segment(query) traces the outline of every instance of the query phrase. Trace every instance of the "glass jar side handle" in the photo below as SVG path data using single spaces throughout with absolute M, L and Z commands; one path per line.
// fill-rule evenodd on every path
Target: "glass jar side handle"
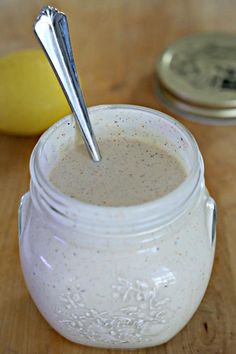
M 21 197 L 18 212 L 18 234 L 19 240 L 21 240 L 22 232 L 24 229 L 26 221 L 28 206 L 29 208 L 30 196 L 30 192 L 27 192 Z
M 208 196 L 206 201 L 207 217 L 207 226 L 209 231 L 210 241 L 211 246 L 214 246 L 216 237 L 216 228 L 217 212 L 217 208 L 214 199 L 209 196 Z

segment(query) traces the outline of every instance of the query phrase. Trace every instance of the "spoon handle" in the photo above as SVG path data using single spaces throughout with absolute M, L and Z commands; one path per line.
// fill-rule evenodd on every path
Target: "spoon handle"
M 54 8 L 46 5 L 41 11 L 34 25 L 34 31 L 39 40 L 39 41 L 45 52 L 62 88 L 75 117 L 75 119 L 79 126 L 85 143 L 90 154 L 93 160 L 96 162 L 100 161 L 101 157 L 94 133 L 92 128 L 87 109 L 83 96 L 78 77 L 76 71 L 70 39 L 67 19 L 66 15 Z

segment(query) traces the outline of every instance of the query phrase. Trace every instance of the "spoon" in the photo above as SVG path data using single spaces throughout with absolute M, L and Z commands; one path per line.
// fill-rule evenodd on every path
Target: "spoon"
M 40 43 L 43 48 L 52 67 L 64 92 L 65 95 L 74 115 L 75 120 L 79 127 L 84 141 L 90 155 L 94 162 L 100 161 L 101 157 L 89 117 L 87 109 L 76 71 L 71 44 L 67 19 L 66 15 L 55 8 L 48 6 L 43 8 L 38 16 L 34 25 L 34 31 Z

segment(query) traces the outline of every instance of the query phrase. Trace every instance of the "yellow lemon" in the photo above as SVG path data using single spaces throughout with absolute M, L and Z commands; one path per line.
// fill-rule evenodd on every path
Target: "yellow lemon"
M 29 135 L 38 134 L 42 132 L 55 122 L 64 116 L 70 113 L 70 109 L 55 75 L 42 50 L 25 50 L 10 54 L 0 58 L 0 130 L 4 132 L 19 135 Z

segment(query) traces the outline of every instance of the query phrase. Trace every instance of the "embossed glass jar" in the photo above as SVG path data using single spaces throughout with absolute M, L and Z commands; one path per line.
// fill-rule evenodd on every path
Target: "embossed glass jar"
M 209 280 L 214 256 L 215 240 L 215 203 L 206 190 L 204 179 L 204 169 L 201 154 L 193 137 L 180 123 L 160 112 L 141 107 L 122 105 L 92 107 L 89 111 L 96 135 L 101 138 L 107 131 L 127 136 L 155 141 L 178 154 L 187 171 L 187 178 L 177 189 L 160 199 L 143 204 L 129 207 L 105 207 L 86 204 L 65 195 L 53 187 L 48 179 L 48 174 L 64 149 L 78 139 L 72 116 L 68 116 L 55 124 L 41 137 L 32 154 L 30 166 L 31 178 L 30 191 L 22 197 L 19 212 L 19 235 L 21 264 L 28 289 L 38 309 L 53 328 L 71 341 L 93 346 L 116 348 L 135 348 L 153 346 L 166 342 L 182 329 L 195 312 L 204 294 Z

